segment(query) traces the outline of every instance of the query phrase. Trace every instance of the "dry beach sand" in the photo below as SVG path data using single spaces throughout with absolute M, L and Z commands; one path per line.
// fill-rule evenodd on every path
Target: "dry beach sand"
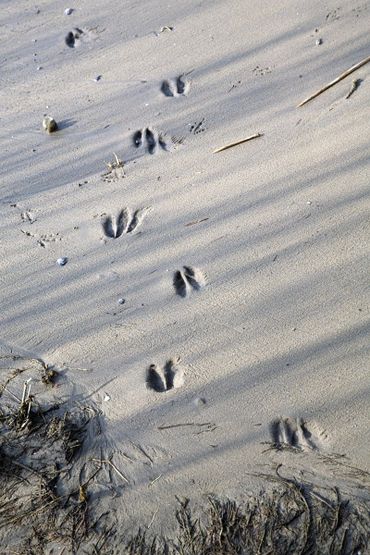
M 303 99 L 369 55 L 370 2 L 225 0 L 75 1 L 68 16 L 62 2 L 3 0 L 0 13 L 1 43 L 0 139 L 1 205 L 1 354 L 41 359 L 61 373 L 48 397 L 93 405 L 105 425 L 99 437 L 93 437 L 85 455 L 110 459 L 125 479 L 110 466 L 112 484 L 106 487 L 103 478 L 95 495 L 105 510 L 112 510 L 123 531 L 150 526 L 150 532 L 170 535 L 174 531 L 176 498 L 189 497 L 199 507 L 210 493 L 236 499 L 267 486 L 254 474 L 270 472 L 281 462 L 290 472 L 358 492 L 358 486 L 322 461 L 331 454 L 346 455 L 346 463 L 369 473 L 369 207 L 370 63 L 304 106 L 296 108 Z M 60 129 L 50 135 L 41 128 L 44 114 L 54 117 Z M 262 136 L 219 153 L 213 150 L 257 133 Z M 77 36 L 72 48 L 64 40 L 70 31 Z M 19 380 L 11 391 L 20 398 L 23 384 Z M 9 373 L 8 358 L 0 376 L 3 383 Z M 346 99 L 353 80 L 359 80 L 357 89 Z M 42 384 L 34 379 L 34 391 L 42 391 Z M 269 449 L 272 442 L 287 449 Z

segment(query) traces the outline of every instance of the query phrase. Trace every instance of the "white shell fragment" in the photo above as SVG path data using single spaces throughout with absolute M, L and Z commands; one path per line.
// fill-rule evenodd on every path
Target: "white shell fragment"
M 68 260 L 68 258 L 66 257 L 61 257 L 57 259 L 57 263 L 59 266 L 63 266 L 67 264 Z

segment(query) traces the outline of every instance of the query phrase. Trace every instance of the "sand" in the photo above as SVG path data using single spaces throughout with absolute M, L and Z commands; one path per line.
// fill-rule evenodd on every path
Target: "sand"
M 129 529 L 152 520 L 153 531 L 167 530 L 177 494 L 201 501 L 209 492 L 235 497 L 262 485 L 251 474 L 279 462 L 324 475 L 316 453 L 341 453 L 354 465 L 369 471 L 369 181 L 370 63 L 300 109 L 296 104 L 369 54 L 368 38 L 369 2 L 321 2 L 215 1 L 148 2 L 80 0 L 70 15 L 64 15 L 65 3 L 3 1 L 0 18 L 2 35 L 0 108 L 2 351 L 38 357 L 64 372 L 56 394 L 90 400 L 101 410 L 106 423 L 104 445 L 129 480 L 123 495 L 113 500 L 119 517 Z M 274 437 L 302 449 L 300 457 L 265 450 Z M 180 357 L 178 378 L 163 382 L 166 362 Z M 60 130 L 50 135 L 41 128 L 44 113 L 55 118 Z M 256 133 L 264 136 L 216 154 L 213 150 Z M 155 363 L 164 391 L 147 381 L 147 368 Z M 67 47 L 64 37 L 76 27 L 83 31 L 74 48 Z M 136 210 L 151 207 L 139 223 L 129 227 Z M 345 99 L 353 79 L 363 80 L 349 99 Z M 119 160 L 125 165 L 110 173 L 107 164 Z M 291 436 L 297 418 L 300 434 Z M 61 267 L 56 261 L 63 256 L 69 260 Z M 182 283 L 174 288 L 175 272 Z

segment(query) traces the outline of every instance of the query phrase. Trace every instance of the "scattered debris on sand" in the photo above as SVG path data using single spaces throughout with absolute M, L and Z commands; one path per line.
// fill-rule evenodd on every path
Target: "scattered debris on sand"
M 348 76 L 358 69 L 362 67 L 366 64 L 370 62 L 370 56 L 367 57 L 351 67 L 336 78 L 327 84 L 301 102 L 299 103 L 297 107 L 301 107 L 315 98 Z
M 119 160 L 118 156 L 113 152 L 114 159 L 110 162 L 106 163 L 108 171 L 102 175 L 103 181 L 110 182 L 115 181 L 121 178 L 125 178 L 124 163 L 120 158 Z

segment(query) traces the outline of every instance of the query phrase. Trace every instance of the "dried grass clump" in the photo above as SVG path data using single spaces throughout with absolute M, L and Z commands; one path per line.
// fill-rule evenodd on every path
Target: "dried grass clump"
M 115 489 L 114 476 L 118 476 L 120 491 L 131 483 L 112 460 L 113 455 L 104 454 L 103 443 L 86 440 L 99 437 L 102 432 L 101 415 L 91 406 L 41 403 L 30 390 L 31 379 L 18 383 L 18 392 L 12 380 L 24 378 L 25 367 L 12 370 L 0 389 L 0 554 L 37 555 L 56 553 L 118 555 L 356 555 L 369 553 L 370 515 L 369 474 L 334 456 L 319 456 L 328 469 L 340 469 L 342 484 L 356 484 L 362 498 L 344 496 L 338 489 L 283 476 L 280 464 L 274 474 L 257 475 L 272 487 L 257 497 L 252 495 L 243 503 L 211 496 L 201 514 L 195 512 L 189 500 L 180 500 L 175 512 L 178 528 L 174 538 L 155 536 L 149 532 L 152 522 L 143 530 L 125 532 L 124 521 L 119 523 L 112 507 L 103 509 L 99 493 L 106 484 L 106 492 Z M 42 379 L 48 366 L 34 358 L 32 368 L 37 370 L 43 389 L 51 386 Z M 3 401 L 9 394 L 11 402 Z M 99 444 L 99 453 L 93 452 Z
M 40 372 L 37 377 L 24 382 L 22 394 L 9 390 L 9 384 L 27 369 L 14 369 L 4 382 L 0 392 L 0 529 L 2 539 L 1 554 L 16 553 L 23 555 L 42 554 L 48 551 L 51 544 L 65 547 L 69 553 L 76 553 L 87 538 L 91 538 L 98 544 L 106 534 L 103 517 L 97 524 L 95 512 L 90 510 L 90 492 L 93 480 L 102 467 L 90 465 L 87 469 L 86 457 L 81 457 L 85 439 L 100 416 L 89 406 L 76 406 L 68 408 L 66 404 L 57 403 L 41 405 L 31 391 L 31 383 L 36 382 L 49 385 L 49 378 L 55 379 L 54 373 L 43 380 L 48 367 L 40 363 L 31 368 Z M 4 392 L 8 393 L 11 401 L 5 401 Z
M 177 537 L 172 541 L 156 538 L 149 540 L 142 530 L 126 545 L 126 551 L 121 551 L 130 555 L 159 555 L 165 553 L 169 555 L 313 555 L 332 554 L 350 555 L 368 553 L 370 531 L 369 506 L 357 505 L 348 500 L 343 500 L 337 490 L 332 490 L 323 496 L 313 491 L 313 486 L 285 480 L 271 493 L 266 493 L 256 498 L 252 496 L 246 504 L 240 505 L 234 501 L 210 497 L 208 506 L 201 518 L 194 515 L 188 500 L 184 501 L 176 514 L 179 530 Z

